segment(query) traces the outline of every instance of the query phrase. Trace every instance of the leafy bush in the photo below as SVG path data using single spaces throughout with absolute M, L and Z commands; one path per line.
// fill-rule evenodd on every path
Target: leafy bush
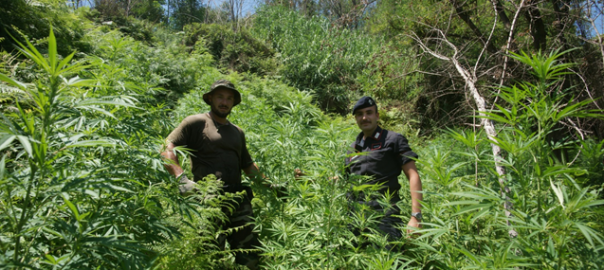
M 104 28 L 99 28 L 89 32 L 86 38 L 94 45 L 93 52 L 101 58 L 96 61 L 108 61 L 101 73 L 93 75 L 96 77 L 103 76 L 107 86 L 118 88 L 131 87 L 135 88 L 138 98 L 151 98 L 157 102 L 173 106 L 177 99 L 187 92 L 199 87 L 199 82 L 207 73 L 216 72 L 211 66 L 212 60 L 209 54 L 188 53 L 185 47 L 180 43 L 182 36 L 171 34 L 164 29 L 158 28 L 155 33 L 155 47 L 150 47 L 144 43 L 114 31 L 104 32 Z
M 161 25 L 147 21 L 138 19 L 131 17 L 126 17 L 120 14 L 110 14 L 102 13 L 102 7 L 96 6 L 94 9 L 86 14 L 88 19 L 98 24 L 102 24 L 104 29 L 113 30 L 118 30 L 122 33 L 136 40 L 146 42 L 149 46 L 153 41 L 153 28 L 163 27 Z M 99 8 L 101 8 L 101 12 L 99 12 Z
M 214 59 L 220 68 L 233 70 L 241 73 L 248 72 L 260 75 L 268 75 L 275 72 L 276 65 L 273 59 L 274 51 L 252 36 L 245 30 L 234 32 L 229 25 L 219 24 L 205 24 L 193 23 L 185 26 L 186 39 L 185 44 L 196 49 L 207 49 Z
M 374 39 L 353 30 L 333 28 L 327 19 L 319 17 L 313 17 L 309 19 L 298 13 L 279 6 L 264 6 L 257 11 L 252 30 L 253 34 L 270 43 L 275 50 L 279 52 L 277 56 L 282 65 L 278 73 L 289 84 L 303 91 L 311 91 L 315 96 L 315 101 L 324 109 L 341 113 L 346 113 L 351 96 L 358 95 L 361 89 L 356 82 L 356 77 L 363 72 L 369 59 L 377 50 L 381 41 L 379 38 Z
M 24 110 L 17 101 L 17 111 L 3 115 L 5 120 L 0 124 L 2 159 L 0 163 L 1 198 L 0 225 L 3 229 L 0 263 L 3 267 L 16 268 L 143 268 L 150 266 L 159 254 L 150 248 L 154 243 L 167 241 L 179 235 L 177 229 L 166 222 L 166 208 L 179 213 L 191 205 L 179 197 L 173 183 L 163 182 L 167 178 L 156 150 L 156 130 L 162 107 L 148 107 L 142 114 L 133 97 L 114 91 L 94 91 L 113 89 L 98 85 L 98 79 L 82 79 L 75 75 L 89 69 L 104 68 L 82 61 L 71 63 L 74 53 L 61 59 L 57 52 L 56 40 L 51 30 L 48 40 L 48 56 L 44 57 L 31 43 L 21 47 L 21 52 L 34 62 L 40 70 L 36 80 L 30 84 L 23 83 L 0 73 L 0 79 L 28 96 L 32 105 L 30 110 Z
M 15 49 L 12 36 L 23 43 L 28 39 L 32 41 L 36 45 L 40 45 L 45 43 L 50 27 L 54 25 L 54 30 L 58 43 L 62 45 L 57 48 L 60 55 L 66 55 L 75 50 L 84 51 L 88 51 L 87 43 L 81 41 L 81 39 L 91 25 L 85 20 L 80 19 L 88 14 L 85 8 L 76 13 L 70 12 L 70 8 L 65 3 L 65 1 L 56 1 L 44 0 L 36 1 L 14 0 L 2 0 L 0 3 L 1 8 L 0 11 L 0 51 L 3 50 L 10 52 Z
M 497 111 L 489 114 L 489 118 L 499 123 L 500 130 L 494 143 L 505 151 L 504 159 L 497 161 L 506 168 L 505 183 L 509 189 L 509 202 L 502 195 L 505 187 L 500 185 L 493 164 L 490 143 L 482 132 L 466 131 L 451 131 L 450 135 L 458 142 L 447 141 L 446 147 L 434 146 L 420 161 L 431 199 L 426 200 L 424 210 L 428 216 L 420 243 L 411 253 L 420 262 L 456 268 L 468 267 L 485 268 L 502 268 L 521 267 L 547 269 L 571 268 L 576 269 L 598 268 L 601 263 L 603 242 L 601 222 L 603 217 L 600 209 L 604 201 L 599 199 L 602 189 L 601 185 L 588 184 L 591 174 L 602 174 L 602 166 L 591 166 L 588 171 L 582 163 L 602 159 L 601 146 L 585 151 L 581 148 L 594 143 L 574 141 L 561 144 L 550 141 L 547 135 L 556 132 L 556 124 L 571 118 L 601 117 L 601 112 L 591 111 L 587 106 L 590 102 L 566 102 L 565 89 L 551 89 L 569 65 L 556 63 L 557 55 L 541 56 L 515 55 L 516 60 L 532 66 L 537 83 L 524 82 L 510 87 L 503 87 L 499 96 L 508 106 L 499 106 Z M 504 214 L 506 202 L 512 205 L 512 218 L 506 218 Z M 511 238 L 507 232 L 513 228 L 519 236 Z M 566 149 L 563 156 L 558 156 L 555 150 Z M 551 95 L 550 91 L 560 94 Z

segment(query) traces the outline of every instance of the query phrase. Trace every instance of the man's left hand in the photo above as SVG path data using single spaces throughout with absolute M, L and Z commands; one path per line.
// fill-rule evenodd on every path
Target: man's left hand
M 270 183 L 269 188 L 274 191 L 277 197 L 283 201 L 285 201 L 285 197 L 289 196 L 287 188 L 287 183 L 288 182 L 281 184 L 271 184 Z
M 409 221 L 407 226 L 410 227 L 414 227 L 418 229 L 421 229 L 421 224 L 415 217 L 411 217 Z M 411 229 L 408 229 L 407 232 L 409 234 L 415 233 L 415 230 Z

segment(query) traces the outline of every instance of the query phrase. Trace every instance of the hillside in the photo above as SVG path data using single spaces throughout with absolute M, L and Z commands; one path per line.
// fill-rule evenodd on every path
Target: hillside
M 178 26 L 155 21 L 135 9 L 130 16 L 110 15 L 99 6 L 74 8 L 63 1 L 15 1 L 3 3 L 0 62 L 0 217 L 0 267 L 4 269 L 244 269 L 234 263 L 233 249 L 220 250 L 216 243 L 217 234 L 224 233 L 213 221 L 224 218 L 219 205 L 235 195 L 217 193 L 221 183 L 211 176 L 198 184 L 198 193 L 184 198 L 178 192 L 176 179 L 165 171 L 160 155 L 167 135 L 187 116 L 210 110 L 201 97 L 216 79 L 232 80 L 243 96 L 228 119 L 244 130 L 249 150 L 268 182 L 281 192 L 245 180 L 254 190 L 255 229 L 260 236 L 261 269 L 508 269 L 599 269 L 604 262 L 603 159 L 601 89 L 592 77 L 599 65 L 585 62 L 595 52 L 587 46 L 567 52 L 565 45 L 547 52 L 520 50 L 507 54 L 508 79 L 475 75 L 503 61 L 502 55 L 464 45 L 458 62 L 435 57 L 454 53 L 457 47 L 432 43 L 443 38 L 436 32 L 419 32 L 418 24 L 408 25 L 376 15 L 356 24 L 278 5 L 263 5 L 254 16 L 228 21 L 189 22 L 174 16 Z M 372 95 L 378 100 L 381 126 L 404 134 L 419 157 L 417 164 L 423 184 L 422 225 L 392 243 L 380 234 L 376 224 L 382 215 L 369 211 L 351 214 L 347 193 L 361 190 L 370 196 L 377 187 L 363 184 L 366 178 L 344 174 L 344 159 L 359 130 L 349 108 L 362 95 Z M 408 179 L 399 175 L 402 217 L 406 224 L 411 203 Z M 404 5 L 383 1 L 368 13 L 408 15 Z M 451 44 L 459 46 L 469 30 L 458 25 L 450 31 Z M 478 96 L 485 99 L 490 110 L 479 112 Z M 349 230 L 351 223 L 363 229 L 358 236 Z M 466 78 L 455 71 L 456 65 L 469 72 Z M 440 17 L 429 10 L 420 11 L 432 16 L 438 25 Z M 305 176 L 294 178 L 297 167 L 305 172 Z M 401 252 L 383 248 L 388 245 L 400 246 Z M 190 167 L 188 158 L 179 160 L 184 168 Z M 483 128 L 492 124 L 495 134 Z

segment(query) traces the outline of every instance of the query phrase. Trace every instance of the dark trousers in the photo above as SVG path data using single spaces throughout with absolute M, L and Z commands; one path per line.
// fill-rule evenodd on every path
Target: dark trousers
M 230 232 L 221 234 L 218 239 L 219 248 L 225 249 L 225 239 L 229 243 L 231 250 L 244 249 L 256 249 L 260 244 L 256 235 L 253 231 L 253 212 L 251 202 L 253 195 L 252 191 L 250 187 L 244 187 L 240 189 L 246 191 L 244 196 L 223 202 L 221 209 L 227 216 L 227 220 L 223 221 L 221 220 L 216 222 L 225 230 L 230 230 Z M 248 265 L 254 261 L 258 262 L 258 252 L 248 252 L 234 251 L 236 264 Z M 235 193 L 235 189 L 230 189 L 225 191 Z
M 400 199 L 396 193 L 390 202 L 390 207 L 383 207 L 375 198 L 367 201 L 361 200 L 362 196 L 358 196 L 354 197 L 349 195 L 349 209 L 351 214 L 357 211 L 361 211 L 361 205 L 367 205 L 371 212 L 372 210 L 384 215 L 379 220 L 377 228 L 383 233 L 388 236 L 388 241 L 398 241 L 402 236 L 402 232 L 398 229 L 405 225 L 401 218 L 399 216 L 401 211 L 397 204 Z M 357 228 L 351 224 L 347 227 L 352 231 L 355 236 L 359 236 L 361 233 L 360 228 Z M 394 248 L 391 244 L 385 247 L 390 250 Z

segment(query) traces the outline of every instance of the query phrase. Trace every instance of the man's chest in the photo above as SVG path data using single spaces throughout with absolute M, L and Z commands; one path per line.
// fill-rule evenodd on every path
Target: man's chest
M 242 147 L 243 143 L 242 135 L 235 127 L 231 126 L 222 127 L 218 128 L 212 126 L 208 126 L 204 131 L 202 135 L 202 141 L 199 148 L 203 148 L 199 150 L 215 152 L 213 151 L 234 151 L 239 152 Z

